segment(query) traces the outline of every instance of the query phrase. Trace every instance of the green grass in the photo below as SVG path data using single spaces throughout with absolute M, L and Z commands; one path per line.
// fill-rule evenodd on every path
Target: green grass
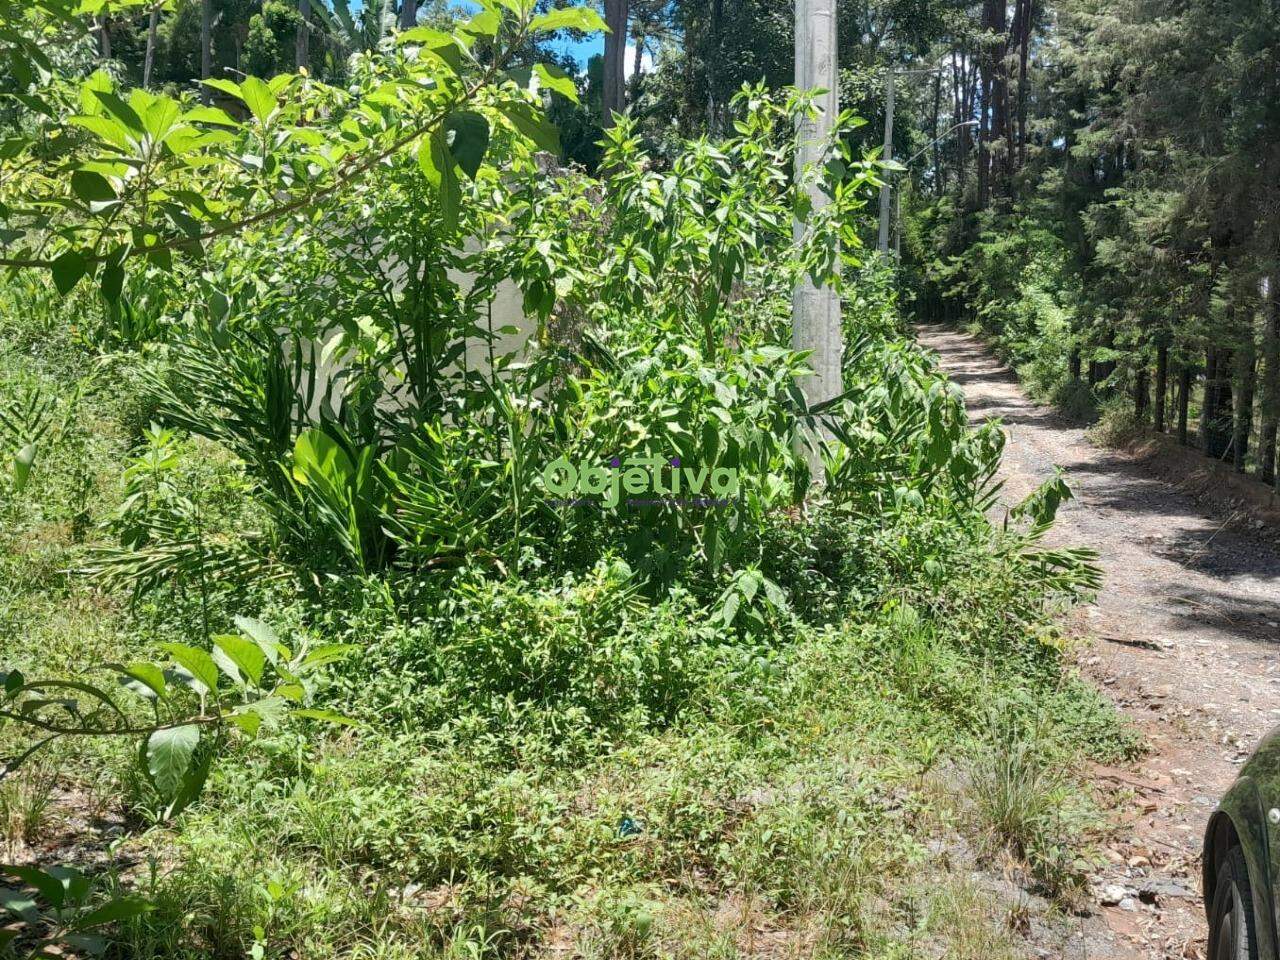
M 145 424 L 145 402 L 121 375 L 122 390 L 89 390 L 79 402 L 76 438 L 42 456 L 27 494 L 0 503 L 0 616 L 4 665 L 46 675 L 74 675 L 87 664 L 132 658 L 166 639 L 191 640 L 207 615 L 217 630 L 236 612 L 260 613 L 283 632 L 359 643 L 362 652 L 319 695 L 362 723 L 337 735 L 297 724 L 232 751 L 216 768 L 203 799 L 170 824 L 155 823 L 160 804 L 123 742 L 63 745 L 47 759 L 59 772 L 54 804 L 32 779 L 6 782 L 0 801 L 7 841 L 27 859 L 74 841 L 117 883 L 147 895 L 155 910 L 119 926 L 114 956 L 144 958 L 729 957 L 745 955 L 884 958 L 1017 956 L 1006 905 L 974 887 L 969 871 L 1005 855 L 1025 865 L 1034 887 L 1065 894 L 1094 817 L 1070 772 L 1081 757 L 1122 757 L 1133 745 L 1101 698 L 1062 666 L 1051 619 L 1032 602 L 1018 561 L 991 544 L 968 542 L 935 516 L 884 528 L 880 520 L 834 519 L 857 592 L 813 608 L 850 612 L 826 628 L 784 618 L 773 635 L 743 637 L 720 626 L 687 594 L 642 598 L 608 561 L 571 579 L 481 580 L 441 598 L 355 577 L 309 589 L 248 583 L 202 598 L 189 589 L 165 588 L 137 599 L 77 575 L 93 545 L 113 542 L 109 525 L 121 499 L 120 466 Z M 0 396 L 36 381 L 65 405 L 93 362 L 70 339 L 54 350 L 6 330 L 0 338 Z M 235 465 L 212 446 L 184 443 L 181 465 L 230 528 L 246 523 Z M 805 533 L 782 517 L 770 539 L 780 554 Z M 945 559 L 944 576 L 917 571 L 916 550 Z M 982 860 L 954 863 L 945 848 L 968 843 Z M 9 756 L 22 740 L 13 727 L 0 727 L 0 749 Z M 103 814 L 128 826 L 122 838 L 92 825 Z

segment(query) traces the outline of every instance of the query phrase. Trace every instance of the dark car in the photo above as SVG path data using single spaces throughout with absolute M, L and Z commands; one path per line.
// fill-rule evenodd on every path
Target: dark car
M 1280 942 L 1277 938 L 1280 908 L 1276 896 L 1280 889 L 1273 882 L 1280 869 L 1280 727 L 1261 742 L 1215 810 L 1206 829 L 1203 857 L 1203 881 L 1209 924 L 1209 960 L 1280 960 Z

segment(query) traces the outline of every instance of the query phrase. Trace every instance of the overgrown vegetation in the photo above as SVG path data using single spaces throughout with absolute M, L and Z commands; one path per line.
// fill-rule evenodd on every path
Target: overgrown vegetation
M 1012 861 L 1032 889 L 1063 898 L 1079 883 L 1094 814 L 1070 776 L 1080 757 L 1121 756 L 1132 746 L 1105 703 L 1064 665 L 1054 616 L 1098 585 L 1091 554 L 1040 543 L 1068 489 L 1056 478 L 1012 511 L 998 509 L 999 429 L 969 430 L 959 394 L 904 335 L 891 271 L 861 249 L 865 203 L 881 172 L 842 117 L 823 167 L 793 173 L 796 123 L 813 109 L 808 94 L 746 86 L 724 107 L 732 134 L 649 146 L 639 125 L 621 117 L 603 138 L 600 178 L 548 161 L 554 132 L 504 52 L 556 27 L 592 28 L 594 16 L 571 9 L 542 14 L 514 0 L 487 7 L 450 33 L 420 26 L 345 61 L 341 87 L 297 75 L 216 84 L 225 108 L 195 105 L 191 91 L 148 93 L 88 64 L 25 79 L 7 163 L 40 171 L 33 184 L 4 180 L 10 231 L 0 328 L 0 400 L 12 468 L 0 492 L 0 625 L 5 628 L 0 825 L 10 866 L 0 905 L 15 917 L 0 945 L 26 956 L 51 946 L 123 957 L 726 956 L 782 951 L 818 957 L 1011 956 L 1001 905 L 985 905 L 938 845 L 973 849 L 973 867 Z M 846 393 L 818 407 L 805 403 L 806 358 L 790 349 L 790 293 L 805 274 L 837 288 L 844 302 Z M 75 16 L 51 1 L 4 22 L 73 31 Z M 803 449 L 824 431 L 824 484 L 815 487 Z M 544 67 L 544 88 L 573 98 L 573 81 Z M 803 198 L 815 177 L 833 200 L 819 212 Z

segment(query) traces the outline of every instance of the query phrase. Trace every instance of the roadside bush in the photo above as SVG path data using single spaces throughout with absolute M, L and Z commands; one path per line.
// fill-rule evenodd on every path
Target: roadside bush
M 1040 715 L 1055 761 L 1122 750 L 1100 698 L 1087 699 L 1059 663 L 1052 613 L 1096 584 L 1091 555 L 1039 543 L 1067 489 L 1057 478 L 995 521 L 1000 432 L 969 429 L 959 393 L 902 335 L 892 275 L 824 255 L 837 232 L 851 261 L 875 166 L 846 148 L 817 174 L 836 201 L 797 245 L 792 228 L 805 178 L 793 176 L 795 122 L 808 108 L 805 95 L 746 89 L 735 101 L 735 134 L 718 144 L 691 140 L 656 167 L 625 119 L 608 132 L 605 182 L 545 169 L 485 101 L 454 121 L 493 133 L 498 167 L 456 170 L 442 133 L 420 157 L 387 154 L 352 191 L 329 195 L 312 220 L 271 221 L 241 236 L 211 237 L 199 272 L 180 258 L 164 276 L 131 273 L 123 300 L 92 312 L 94 334 L 40 371 L 67 423 L 35 482 L 40 505 L 8 498 L 3 547 L 0 622 L 57 642 L 57 679 L 83 661 L 124 678 L 134 712 L 166 720 L 157 740 L 92 748 L 123 786 L 113 798 L 141 867 L 115 879 L 151 901 L 118 926 L 122 957 L 525 955 L 551 950 L 697 955 L 701 942 L 671 946 L 680 910 L 706 917 L 709 903 L 740 900 L 751 937 L 759 922 L 833 956 L 872 950 L 898 925 L 881 915 L 920 846 L 922 773 L 990 741 L 982 703 L 998 697 L 1018 719 Z M 805 358 L 788 348 L 788 297 L 805 272 L 834 283 L 846 300 L 846 393 L 819 412 L 804 404 Z M 715 506 L 686 504 L 562 503 L 545 470 L 559 461 L 620 472 L 640 460 L 654 477 L 732 471 L 735 489 Z M 1016 767 L 1004 806 L 983 814 L 1022 857 L 1050 862 L 1056 840 L 1039 825 L 1039 788 Z M 514 280 L 539 327 L 528 349 L 503 354 L 486 305 L 504 279 Z M 828 431 L 826 487 L 813 491 L 796 440 L 818 422 Z M 295 99 L 226 81 L 227 90 L 291 123 Z M 83 367 L 120 374 L 121 398 L 77 390 Z M 4 351 L 0 400 L 30 386 Z M 46 288 L 18 287 L 13 301 L 52 311 Z M 157 643 L 175 657 L 163 666 L 137 658 Z M 388 81 L 387 96 L 438 94 Z M 1004 318 L 1013 337 L 1040 316 Z M 209 769 L 215 749 L 237 761 Z M 31 709 L 78 711 L 50 699 Z M 66 525 L 54 549 L 40 535 Z M 532 104 L 507 105 L 531 123 Z
M 475 731 L 475 723 L 508 739 L 524 732 L 550 743 L 615 736 L 670 724 L 716 664 L 717 650 L 734 639 L 711 624 L 691 595 L 679 589 L 657 605 L 645 601 L 637 578 L 623 561 L 606 559 L 581 576 L 566 573 L 560 580 L 498 581 L 463 575 L 432 614 L 414 624 L 397 627 L 368 643 L 357 672 L 344 680 L 345 707 L 355 713 L 423 732 L 456 723 Z

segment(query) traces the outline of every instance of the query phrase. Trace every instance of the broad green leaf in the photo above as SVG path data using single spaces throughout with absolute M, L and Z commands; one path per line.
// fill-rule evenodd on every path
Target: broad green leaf
M 200 81 L 203 85 L 226 94 L 228 94 L 243 102 L 244 98 L 241 92 L 240 85 L 234 81 L 224 78 L 211 78 Z
M 483 36 L 492 37 L 496 35 L 501 24 L 501 15 L 495 9 L 487 8 L 479 11 L 471 17 L 469 21 L 460 28 L 464 32 L 476 36 Z
M 265 124 L 269 121 L 276 108 L 276 98 L 267 84 L 259 78 L 252 76 L 248 76 L 240 83 L 241 97 L 250 111 L 259 122 Z
M 305 708 L 294 710 L 292 715 L 339 725 L 354 726 L 360 726 L 358 721 L 329 710 Z
M 350 656 L 358 647 L 354 644 L 329 644 L 319 646 L 306 653 L 301 662 L 302 667 L 314 668 L 343 660 Z
M 125 687 L 142 696 L 154 699 L 165 695 L 166 683 L 163 671 L 156 664 L 145 662 L 134 662 L 127 665 L 114 667 L 122 674 L 121 682 Z
M 580 6 L 553 10 L 534 18 L 529 24 L 530 33 L 550 32 L 563 29 L 570 29 L 585 32 L 609 32 L 606 23 L 597 11 L 588 6 Z
M 112 200 L 116 198 L 116 194 L 110 183 L 101 174 L 86 170 L 76 170 L 70 176 L 71 187 L 76 196 L 86 203 L 101 201 Z
M 123 897 L 111 901 L 79 917 L 71 927 L 72 931 L 81 931 L 141 915 L 154 909 L 153 905 L 140 898 L 132 897 Z
M 80 904 L 86 900 L 92 889 L 92 883 L 80 870 L 74 867 L 62 865 L 48 867 L 46 872 L 58 879 L 62 883 L 64 890 L 64 902 L 68 904 Z
M 56 909 L 62 907 L 64 900 L 64 888 L 62 883 L 55 877 L 35 867 L 18 865 L 3 866 L 3 872 L 15 877 L 36 890 L 49 905 Z
M 337 442 L 322 430 L 313 428 L 301 433 L 295 442 L 293 477 L 301 484 L 336 490 L 348 485 L 353 478 L 354 470 L 349 456 Z
M 538 63 L 534 65 L 534 70 L 539 79 L 539 83 L 542 88 L 549 89 L 565 97 L 575 103 L 579 102 L 577 87 L 572 77 L 566 72 L 551 64 Z
M 242 675 L 255 684 L 260 684 L 266 657 L 262 650 L 252 641 L 236 634 L 214 636 L 213 640 L 214 648 L 212 654 L 213 660 L 234 681 L 239 682 Z
M 11 136 L 0 140 L 0 159 L 13 159 L 20 155 L 35 142 L 32 138 L 20 136 Z
M 90 131 L 103 140 L 118 148 L 125 150 L 129 148 L 129 140 L 127 128 L 114 119 L 103 115 L 77 115 L 69 118 L 68 122 Z
M 488 121 L 481 115 L 473 111 L 462 110 L 451 113 L 445 121 L 445 129 L 453 134 L 450 150 L 459 167 L 470 177 L 474 179 L 482 162 L 489 143 L 490 131 Z
M 208 106 L 202 106 L 193 109 L 184 114 L 182 118 L 185 123 L 206 123 L 229 127 L 239 127 L 241 124 L 220 108 Z
M 51 266 L 52 278 L 59 293 L 65 295 L 71 291 L 87 271 L 88 265 L 84 257 L 76 251 L 68 250 L 54 260 Z
M 39 922 L 39 912 L 35 901 L 28 895 L 12 888 L 0 887 L 0 907 L 20 917 L 29 924 L 34 925 Z
M 457 178 L 454 159 L 445 138 L 445 132 L 439 128 L 431 134 L 431 162 L 440 173 L 440 181 L 438 186 L 443 224 L 446 230 L 451 232 L 457 228 L 461 197 L 460 187 Z
M 106 71 L 99 69 L 89 76 L 81 86 L 79 97 L 81 108 L 85 114 L 96 115 L 103 113 L 103 107 L 97 96 L 97 92 L 111 92 L 114 88 L 114 82 L 111 77 Z
M 204 692 L 211 692 L 217 688 L 218 668 L 209 654 L 202 650 L 185 644 L 169 642 L 159 645 L 178 665 L 185 669 L 198 684 L 204 688 Z
M 216 751 L 208 749 L 189 767 L 179 787 L 165 811 L 162 819 L 169 819 L 191 804 L 202 792 Z
M 431 138 L 427 137 L 420 142 L 417 153 L 417 158 L 419 166 L 428 181 L 434 188 L 439 189 L 441 182 L 441 172 L 436 166 L 432 156 L 433 148 Z
M 455 45 L 456 41 L 452 35 L 446 32 L 426 26 L 416 26 L 399 34 L 397 39 L 399 43 L 420 45 L 430 48 Z
M 272 695 L 239 706 L 233 713 L 232 719 L 251 715 L 257 718 L 258 722 L 266 725 L 270 728 L 276 728 L 289 708 L 290 699 L 277 695 Z M 242 729 L 246 729 L 243 724 L 237 723 Z M 258 730 L 255 724 L 252 729 Z
M 92 92 L 108 114 L 120 122 L 134 135 L 140 138 L 145 134 L 145 127 L 141 118 L 133 108 L 114 93 L 98 90 Z
M 275 631 L 269 626 L 258 619 L 242 616 L 235 616 L 234 622 L 241 631 L 256 643 L 271 664 L 275 665 L 281 657 L 289 659 L 292 655 L 289 649 L 279 639 Z
M 198 725 L 189 724 L 182 726 L 157 730 L 151 734 L 146 743 L 147 770 L 158 790 L 166 797 L 173 797 L 180 789 L 191 762 L 192 756 L 199 742 L 200 732 Z
M 252 712 L 239 712 L 229 716 L 228 720 L 250 738 L 255 737 L 263 721 L 259 714 Z
M 130 94 L 129 103 L 140 118 L 144 129 L 153 142 L 161 142 L 173 127 L 181 112 L 180 103 L 169 97 L 156 95 L 140 88 L 135 88 Z
M 540 113 L 524 102 L 510 101 L 500 105 L 499 108 L 520 134 L 532 141 L 538 148 L 559 156 L 561 149 L 558 132 L 554 126 Z
M 734 592 L 728 595 L 720 612 L 722 623 L 726 626 L 730 626 L 737 615 L 741 600 L 738 593 Z
M 99 282 L 99 288 L 102 295 L 107 302 L 113 304 L 118 302 L 123 288 L 124 278 L 124 268 L 117 263 L 109 263 L 103 267 Z

